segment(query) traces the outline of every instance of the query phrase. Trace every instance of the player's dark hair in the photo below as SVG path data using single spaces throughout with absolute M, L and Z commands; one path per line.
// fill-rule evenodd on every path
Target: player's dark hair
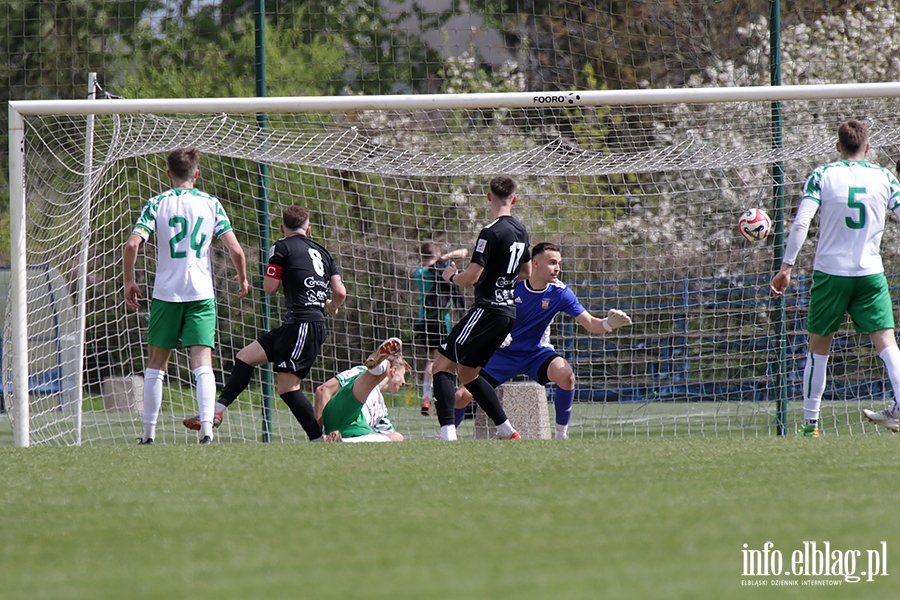
M 550 251 L 561 252 L 561 247 L 557 244 L 550 242 L 540 242 L 533 247 L 531 254 L 533 260 L 545 252 Z
M 490 181 L 490 189 L 493 195 L 499 200 L 507 200 L 513 196 L 516 192 L 518 185 L 516 181 L 510 177 L 506 176 L 497 176 Z
M 167 166 L 173 178 L 183 182 L 191 179 L 198 168 L 200 152 L 194 147 L 174 149 L 167 157 Z
M 422 258 L 431 257 L 439 257 L 439 248 L 438 244 L 432 241 L 425 241 L 420 246 L 420 254 Z
M 284 226 L 286 229 L 295 230 L 303 230 L 309 225 L 310 212 L 308 208 L 299 206 L 289 206 L 284 209 L 282 217 Z
M 853 155 L 863 149 L 868 141 L 868 137 L 869 133 L 866 124 L 860 121 L 851 119 L 842 124 L 839 128 L 838 135 L 842 150 Z

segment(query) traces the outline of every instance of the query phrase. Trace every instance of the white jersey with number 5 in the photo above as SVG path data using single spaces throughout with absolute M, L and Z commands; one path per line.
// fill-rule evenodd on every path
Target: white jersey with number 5
M 896 211 L 900 206 L 900 183 L 887 169 L 864 161 L 841 160 L 816 168 L 807 180 L 803 192 L 803 198 L 815 201 L 821 210 L 814 263 L 814 269 L 830 275 L 856 277 L 879 273 L 884 271 L 880 250 L 887 210 Z
M 144 207 L 133 232 L 146 240 L 154 231 L 157 235 L 157 268 L 152 298 L 172 302 L 186 302 L 214 298 L 214 292 L 209 251 L 212 240 L 231 230 L 231 225 L 218 199 L 197 189 L 189 188 L 175 188 L 151 198 Z

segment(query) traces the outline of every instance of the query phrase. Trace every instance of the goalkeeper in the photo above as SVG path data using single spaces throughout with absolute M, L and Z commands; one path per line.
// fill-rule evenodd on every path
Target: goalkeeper
M 396 394 L 406 383 L 406 375 L 411 369 L 400 354 L 402 343 L 398 338 L 390 338 L 382 343 L 365 362 L 365 366 L 358 366 L 338 374 L 317 388 L 315 394 L 315 413 L 329 441 L 360 442 L 403 442 L 403 435 L 394 430 L 388 416 L 382 390 Z
M 549 341 L 550 324 L 558 313 L 564 312 L 574 318 L 591 334 L 604 334 L 623 326 L 631 325 L 631 319 L 625 312 L 613 309 L 602 319 L 595 317 L 581 305 L 572 291 L 558 279 L 561 261 L 561 247 L 553 243 L 543 242 L 535 245 L 532 251 L 532 267 L 529 279 L 517 282 L 515 292 L 516 320 L 506 344 L 496 351 L 480 373 L 494 388 L 517 376 L 526 375 L 543 386 L 552 381 L 556 385 L 554 397 L 555 411 L 555 434 L 558 439 L 567 439 L 575 386 L 574 372 L 568 361 L 557 353 Z M 457 392 L 455 417 L 457 426 L 462 422 L 465 410 L 473 396 L 462 386 Z

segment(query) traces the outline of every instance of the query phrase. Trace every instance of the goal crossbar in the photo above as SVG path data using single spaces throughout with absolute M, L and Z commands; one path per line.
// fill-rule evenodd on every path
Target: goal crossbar
M 183 113 L 187 114 L 224 112 L 247 113 L 263 112 L 276 113 L 313 111 L 322 112 L 344 112 L 372 110 L 515 108 L 541 107 L 556 108 L 597 106 L 687 103 L 711 103 L 748 101 L 817 100 L 843 98 L 871 98 L 900 96 L 900 82 L 875 83 L 669 89 L 622 90 L 452 94 L 297 97 L 230 98 L 210 99 L 112 99 L 99 102 L 92 100 L 61 100 L 9 101 L 10 110 L 22 115 L 91 114 Z

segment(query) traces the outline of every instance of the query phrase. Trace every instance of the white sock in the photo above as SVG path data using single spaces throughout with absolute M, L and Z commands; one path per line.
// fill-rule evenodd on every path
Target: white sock
M 828 355 L 824 355 L 809 353 L 807 359 L 803 376 L 803 399 L 804 419 L 806 424 L 818 424 L 821 400 L 825 389 L 826 382 Z
M 381 375 L 387 371 L 389 364 L 388 360 L 384 360 L 376 366 L 366 369 L 369 373 L 375 376 Z
M 160 370 L 147 368 L 145 370 L 143 396 L 143 441 L 155 439 L 157 422 L 162 402 L 163 383 L 166 372 Z
M 193 370 L 196 383 L 196 395 L 201 425 L 206 422 L 212 423 L 216 403 L 215 396 L 216 392 L 215 385 L 215 379 L 212 367 L 208 366 L 202 366 Z
M 440 434 L 440 440 L 445 441 L 457 441 L 457 434 L 455 425 L 446 425 L 441 427 Z
M 557 439 L 568 439 L 567 429 L 568 431 L 568 425 L 555 424 L 555 435 Z
M 214 436 L 213 431 L 212 421 L 201 421 L 201 425 L 200 430 L 199 437 L 201 440 L 205 437 L 210 437 L 211 440 Z
M 325 442 L 325 436 L 321 436 L 317 438 L 309 441 L 312 442 L 317 443 L 321 443 Z
M 508 419 L 502 423 L 498 425 L 496 429 L 498 437 L 505 439 L 509 439 L 515 431 Z
M 220 402 L 217 401 L 215 404 L 215 413 L 223 413 L 227 408 L 227 406 L 226 406 Z
M 427 398 L 429 399 L 433 398 L 432 392 L 432 382 L 426 380 L 423 384 L 423 399 Z
M 887 346 L 879 353 L 879 357 L 883 360 L 888 375 L 891 382 L 894 393 L 894 399 L 888 410 L 892 418 L 897 418 L 900 413 L 900 405 L 898 405 L 897 395 L 900 390 L 900 349 L 896 346 Z

